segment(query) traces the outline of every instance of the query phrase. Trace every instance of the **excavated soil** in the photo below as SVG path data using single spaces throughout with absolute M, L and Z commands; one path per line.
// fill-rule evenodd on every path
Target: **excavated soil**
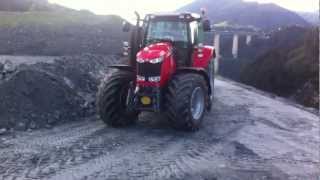
M 114 56 L 101 56 L 87 54 L 79 56 L 59 57 L 38 57 L 33 59 L 32 57 L 22 57 L 20 58 L 8 56 L 2 59 L 2 64 L 12 58 L 12 66 L 10 71 L 1 70 L 5 72 L 0 74 L 0 128 L 24 130 L 46 127 L 50 127 L 55 124 L 70 121 L 75 121 L 91 115 L 95 113 L 94 103 L 97 87 L 101 79 L 107 71 L 107 65 L 117 63 L 118 57 Z

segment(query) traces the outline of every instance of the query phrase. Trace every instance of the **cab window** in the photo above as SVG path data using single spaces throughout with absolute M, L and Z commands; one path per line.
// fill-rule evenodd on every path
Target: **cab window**
M 187 31 L 187 25 L 185 22 L 171 21 L 151 21 L 149 25 L 148 30 L 146 36 L 146 40 L 147 44 L 152 43 L 156 41 L 167 39 L 171 40 L 175 42 L 185 42 L 185 44 L 188 40 Z
M 198 44 L 202 43 L 203 45 L 204 43 L 204 31 L 203 24 L 202 23 L 198 23 Z
M 204 42 L 204 32 L 203 28 L 202 23 L 196 22 L 198 21 L 194 21 L 190 23 L 190 27 L 191 43 L 194 45 L 196 45 Z
M 198 37 L 197 39 L 198 35 L 198 25 L 196 21 L 194 21 L 190 23 L 190 28 L 191 42 L 193 45 L 198 43 Z

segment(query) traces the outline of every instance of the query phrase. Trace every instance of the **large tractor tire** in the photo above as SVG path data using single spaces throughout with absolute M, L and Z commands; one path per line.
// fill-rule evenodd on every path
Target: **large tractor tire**
M 119 71 L 114 73 L 108 78 L 103 81 L 99 87 L 97 95 L 97 102 L 96 100 L 97 109 L 101 119 L 108 125 L 114 127 L 121 127 L 130 125 L 136 122 L 138 116 L 138 112 L 129 111 L 126 107 L 126 104 L 130 83 L 133 82 L 134 76 L 132 73 L 124 71 Z
M 206 82 L 204 77 L 198 74 L 190 73 L 185 74 L 178 74 L 174 76 L 170 82 L 168 87 L 168 91 L 166 95 L 166 105 L 168 117 L 171 122 L 176 129 L 186 131 L 194 131 L 198 130 L 202 122 L 203 117 L 206 111 L 206 107 L 210 98 L 208 92 L 209 88 Z
M 212 59 L 209 64 L 208 69 L 208 73 L 210 84 L 211 90 L 210 97 L 210 101 L 208 102 L 207 109 L 209 112 L 212 108 L 212 104 L 214 100 L 214 92 L 215 76 L 215 69 L 214 71 L 215 65 L 215 59 Z

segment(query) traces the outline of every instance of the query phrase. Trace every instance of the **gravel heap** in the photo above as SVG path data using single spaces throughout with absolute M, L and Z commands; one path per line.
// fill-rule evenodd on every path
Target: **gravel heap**
M 33 129 L 46 127 L 50 127 L 55 124 L 70 121 L 74 121 L 94 114 L 95 110 L 94 103 L 98 85 L 100 81 L 104 76 L 107 71 L 108 64 L 116 64 L 118 57 L 114 56 L 101 56 L 86 54 L 79 56 L 74 56 L 62 57 L 55 59 L 53 63 L 39 62 L 35 64 L 21 64 L 11 69 L 11 71 L 6 71 L 5 65 L 0 65 L 0 128 L 23 130 Z

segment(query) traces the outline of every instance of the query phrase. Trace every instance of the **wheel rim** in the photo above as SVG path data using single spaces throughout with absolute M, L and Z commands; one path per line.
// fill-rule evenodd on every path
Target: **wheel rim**
M 205 103 L 205 99 L 203 89 L 200 87 L 198 87 L 194 89 L 191 96 L 191 113 L 194 120 L 199 120 L 201 118 L 204 111 Z

